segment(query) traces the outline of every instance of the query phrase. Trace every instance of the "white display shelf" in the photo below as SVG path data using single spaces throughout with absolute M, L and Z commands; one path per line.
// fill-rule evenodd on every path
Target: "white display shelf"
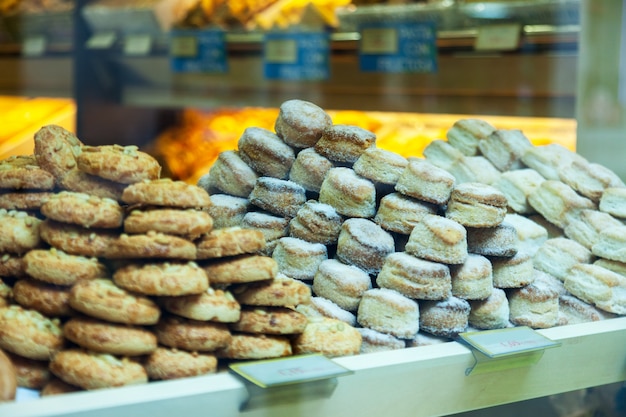
M 214 375 L 104 390 L 68 394 L 0 405 L 0 417 L 31 417 L 74 416 L 107 417 L 134 416 L 167 417 L 225 416 L 268 417 L 342 416 L 377 417 L 393 411 L 394 417 L 409 416 L 413 417 L 440 416 L 504 404 L 626 380 L 626 316 L 603 321 L 557 327 L 537 331 L 550 339 L 560 342 L 560 346 L 547 349 L 539 361 L 530 366 L 485 373 L 465 373 L 475 363 L 472 351 L 461 343 L 453 342 L 386 352 L 367 354 L 333 359 L 339 364 L 354 372 L 350 375 L 338 377 L 336 386 L 330 395 L 311 398 L 296 395 L 287 402 L 269 401 L 263 405 L 264 397 L 256 397 L 255 408 L 241 409 L 249 398 L 246 384 L 237 376 L 225 371 Z

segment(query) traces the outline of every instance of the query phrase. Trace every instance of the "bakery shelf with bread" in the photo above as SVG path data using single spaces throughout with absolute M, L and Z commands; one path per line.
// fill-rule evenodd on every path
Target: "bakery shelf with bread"
M 432 372 L 442 400 L 422 407 L 427 415 L 440 415 L 625 380 L 624 370 L 613 365 L 624 357 L 626 298 L 625 258 L 619 232 L 625 229 L 624 182 L 607 168 L 594 169 L 587 160 L 559 144 L 534 146 L 520 130 L 499 128 L 482 120 L 464 119 L 452 123 L 445 139 L 426 146 L 423 157 L 402 155 L 376 147 L 376 134 L 364 128 L 334 121 L 330 114 L 313 103 L 295 99 L 282 103 L 272 129 L 247 127 L 235 150 L 222 151 L 211 168 L 194 184 L 165 177 L 156 158 L 134 146 L 107 145 L 89 146 L 60 126 L 44 126 L 34 135 L 34 153 L 0 160 L 0 238 L 1 263 L 0 348 L 24 362 L 37 364 L 48 375 L 35 381 L 17 376 L 18 385 L 40 391 L 43 398 L 0 406 L 10 415 L 75 415 L 96 410 L 106 416 L 120 405 L 128 411 L 146 406 L 162 416 L 168 407 L 220 407 L 226 415 L 238 415 L 246 393 L 244 385 L 222 369 L 234 361 L 277 358 L 306 353 L 322 353 L 356 372 L 342 379 L 332 398 L 316 404 L 330 415 L 343 415 L 350 406 L 370 416 L 381 404 L 350 404 L 373 380 L 397 379 L 403 388 L 390 394 L 401 415 L 415 405 L 415 397 L 402 401 L 397 395 L 412 386 L 419 372 Z M 465 346 L 455 341 L 461 331 L 529 326 L 563 343 L 560 352 L 549 351 L 533 368 L 504 371 L 504 382 L 495 388 L 492 375 L 464 376 L 474 357 Z M 596 348 L 612 361 L 598 365 L 577 359 Z M 61 400 L 65 395 L 91 397 L 72 406 Z M 269 414 L 289 413 L 289 405 L 268 405 Z M 503 181 L 505 173 L 536 172 Z M 449 387 L 458 390 L 459 402 L 451 402 Z M 488 395 L 475 395 L 487 384 L 494 386 Z M 554 365 L 568 370 L 562 377 L 553 372 Z M 522 374 L 529 386 L 515 390 Z M 110 407 L 100 402 L 115 395 Z M 423 398 L 434 395 L 430 387 Z

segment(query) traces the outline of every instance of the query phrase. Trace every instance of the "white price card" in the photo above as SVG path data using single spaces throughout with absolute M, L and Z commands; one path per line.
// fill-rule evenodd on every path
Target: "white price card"
M 498 24 L 483 26 L 479 27 L 474 46 L 475 50 L 486 51 L 507 51 L 516 49 L 519 44 L 521 32 L 521 25 L 514 23 L 512 24 Z
M 294 39 L 269 39 L 265 41 L 264 50 L 264 57 L 266 62 L 273 63 L 281 63 L 285 64 L 296 63 L 298 60 L 298 50 L 297 41 Z
M 328 379 L 353 373 L 351 371 L 339 365 L 335 362 L 320 354 L 312 354 L 310 355 L 290 356 L 290 357 L 234 364 L 230 365 L 230 369 L 247 380 L 260 387 L 265 388 Z
M 394 54 L 398 53 L 399 38 L 398 29 L 391 27 L 374 27 L 361 30 L 360 54 Z
M 86 44 L 86 48 L 91 49 L 107 49 L 111 48 L 114 44 L 116 40 L 117 36 L 115 32 L 103 32 L 101 33 L 97 33 L 93 35 L 87 40 Z
M 548 348 L 559 346 L 561 342 L 556 342 L 551 340 L 532 329 L 524 325 L 519 327 L 461 333 L 459 337 L 474 348 L 491 358 L 495 358 L 541 350 Z
M 31 57 L 44 55 L 47 47 L 47 39 L 43 36 L 29 36 L 23 40 L 21 49 L 22 55 Z
M 124 52 L 126 55 L 137 56 L 144 56 L 149 54 L 151 50 L 152 46 L 152 39 L 150 35 L 144 34 L 140 34 L 136 35 L 129 35 L 125 37 L 124 42 Z

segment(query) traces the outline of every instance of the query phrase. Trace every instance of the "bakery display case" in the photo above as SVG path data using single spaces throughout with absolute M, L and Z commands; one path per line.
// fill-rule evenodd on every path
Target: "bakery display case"
M 293 98 L 308 100 L 327 110 L 336 123 L 355 124 L 376 133 L 378 146 L 409 157 L 420 156 L 431 141 L 445 138 L 447 130 L 459 119 L 477 117 L 504 129 L 521 129 L 535 146 L 556 143 L 572 150 L 581 149 L 577 112 L 580 66 L 581 2 L 571 0 L 494 2 L 450 1 L 395 4 L 343 4 L 331 16 L 309 9 L 300 16 L 315 25 L 330 23 L 329 79 L 300 81 L 268 78 L 264 72 L 264 32 L 269 30 L 262 19 L 239 21 L 224 32 L 229 71 L 223 73 L 173 70 L 170 34 L 175 24 L 172 6 L 184 2 L 147 0 L 134 2 L 77 0 L 72 13 L 71 91 L 75 101 L 75 124 L 64 124 L 88 145 L 134 144 L 156 156 L 164 164 L 164 175 L 196 184 L 221 152 L 234 149 L 245 126 L 273 129 L 281 103 Z M 563 325 L 535 331 L 550 342 L 549 347 L 515 351 L 501 357 L 487 355 L 464 340 L 444 340 L 397 350 L 331 358 L 345 373 L 312 380 L 293 378 L 292 383 L 263 389 L 222 364 L 216 374 L 39 398 L 38 392 L 23 390 L 15 403 L 0 403 L 0 415 L 13 417 L 100 416 L 150 414 L 156 417 L 176 414 L 234 416 L 373 416 L 391 412 L 398 416 L 470 415 L 476 411 L 626 382 L 626 317 L 611 317 L 600 321 Z M 362 71 L 359 66 L 360 27 L 382 21 L 426 21 L 436 23 L 437 71 L 423 73 Z M 478 48 L 486 35 L 481 29 L 501 25 L 507 30 L 516 27 L 514 47 Z M 53 68 L 57 58 L 67 65 L 66 51 L 50 49 L 44 56 L 20 57 L 38 68 Z M 192 32 L 210 23 L 194 1 L 191 8 L 183 8 L 180 17 Z M 24 90 L 40 96 L 44 90 L 30 86 Z M 520 341 L 504 339 L 498 343 L 516 345 Z M 284 361 L 286 367 L 300 366 L 298 362 Z M 51 73 L 67 76 L 65 67 Z M 50 95 L 64 95 L 63 87 Z M 219 23 L 233 24 L 232 16 Z M 220 2 L 202 2 L 204 8 Z M 21 153 L 16 147 L 6 152 Z

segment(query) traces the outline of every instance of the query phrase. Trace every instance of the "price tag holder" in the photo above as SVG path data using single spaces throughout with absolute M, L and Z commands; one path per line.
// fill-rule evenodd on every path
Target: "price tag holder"
M 47 46 L 47 39 L 43 36 L 28 36 L 23 40 L 22 45 L 21 51 L 23 56 L 29 57 L 33 57 L 42 56 L 46 52 Z
M 553 341 L 530 328 L 525 326 L 465 333 L 459 334 L 460 340 L 470 346 L 475 359 L 474 365 L 466 370 L 466 375 L 492 372 L 507 369 L 530 366 L 538 362 L 546 349 L 561 346 L 560 342 Z
M 152 36 L 145 34 L 138 34 L 136 35 L 129 35 L 125 37 L 124 42 L 124 54 L 130 56 L 144 56 L 149 55 L 152 48 Z
M 231 364 L 229 369 L 243 379 L 249 394 L 248 400 L 242 405 L 242 409 L 248 410 L 283 403 L 300 402 L 317 398 L 327 398 L 331 396 L 338 383 L 337 378 L 354 373 L 320 354 L 311 354 L 259 361 Z
M 116 32 L 110 31 L 112 32 L 107 32 L 97 33 L 93 35 L 87 40 L 86 45 L 86 49 L 100 49 L 98 50 L 110 49 L 114 44 L 117 38 Z
M 521 24 L 495 24 L 493 25 L 483 26 L 479 27 L 475 41 L 474 48 L 479 51 L 508 51 L 517 49 L 519 45 L 521 33 Z
M 437 31 L 434 23 L 429 21 L 408 21 L 406 22 L 384 22 L 368 23 L 359 27 L 360 36 L 359 49 L 359 60 L 360 70 L 366 72 L 406 73 L 437 72 Z
M 270 32 L 265 35 L 263 46 L 264 74 L 266 79 L 277 80 L 327 80 L 330 75 L 329 57 L 330 53 L 330 35 L 325 31 L 295 32 L 289 32 Z
M 187 72 L 204 73 L 224 73 L 228 72 L 228 65 L 225 35 L 224 31 L 220 29 L 187 30 L 180 29 L 171 31 L 169 49 L 170 53 L 171 67 L 174 72 L 183 73 Z

